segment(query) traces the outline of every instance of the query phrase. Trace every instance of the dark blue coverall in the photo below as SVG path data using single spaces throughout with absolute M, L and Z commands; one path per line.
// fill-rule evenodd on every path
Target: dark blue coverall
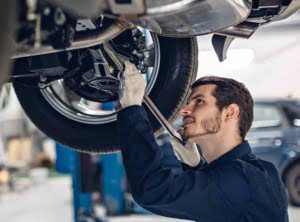
M 182 172 L 176 173 L 171 169 L 163 168 L 161 163 L 162 153 L 155 140 L 153 132 L 145 111 L 142 106 L 130 106 L 118 112 L 118 136 L 129 185 L 135 201 L 144 208 L 159 215 L 202 222 L 272 222 L 288 222 L 288 214 L 287 210 L 288 200 L 286 192 L 277 170 L 273 164 L 258 158 L 253 154 L 247 141 L 243 142 L 232 150 L 209 164 L 203 163 L 193 169 L 185 165 Z

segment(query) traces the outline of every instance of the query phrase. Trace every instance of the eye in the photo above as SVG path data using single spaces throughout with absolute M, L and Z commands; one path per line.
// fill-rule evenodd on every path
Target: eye
M 202 103 L 204 101 L 201 99 L 196 99 L 196 104 Z

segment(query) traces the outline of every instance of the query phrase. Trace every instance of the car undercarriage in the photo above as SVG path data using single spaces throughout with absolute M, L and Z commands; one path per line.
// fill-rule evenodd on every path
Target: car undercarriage
M 20 0 L 7 2 L 5 9 L 15 15 L 14 19 L 7 20 L 9 27 L 16 24 L 16 34 L 10 33 L 4 44 L 9 46 L 8 42 L 14 41 L 14 47 L 9 48 L 12 52 L 7 58 L 14 64 L 10 74 L 3 65 L 2 78 L 6 78 L 8 82 L 12 82 L 21 105 L 29 117 L 46 135 L 67 146 L 85 152 L 109 152 L 119 150 L 116 134 L 116 123 L 118 91 L 121 73 L 113 52 L 135 64 L 148 83 L 146 92 L 169 122 L 173 122 L 188 96 L 191 83 L 195 80 L 198 66 L 198 48 L 195 36 L 212 34 L 212 44 L 219 60 L 224 61 L 231 43 L 237 38 L 250 38 L 260 26 L 287 18 L 300 8 L 300 0 L 168 0 L 164 1 L 156 0 L 64 0 Z M 162 128 L 153 115 L 149 114 L 156 135 L 162 132 Z

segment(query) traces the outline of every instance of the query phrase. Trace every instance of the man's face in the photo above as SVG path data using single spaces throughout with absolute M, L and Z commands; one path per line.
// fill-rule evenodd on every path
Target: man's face
M 205 135 L 218 133 L 220 131 L 222 123 L 222 115 L 218 108 L 216 104 L 216 98 L 212 94 L 216 86 L 212 84 L 204 85 L 197 87 L 193 90 L 189 99 L 186 106 L 180 111 L 183 117 L 184 127 L 184 138 L 194 143 L 196 139 Z

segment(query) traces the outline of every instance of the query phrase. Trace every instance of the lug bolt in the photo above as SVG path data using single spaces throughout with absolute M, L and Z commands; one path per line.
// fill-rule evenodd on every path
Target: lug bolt
M 66 17 L 62 10 L 59 8 L 58 7 L 55 11 L 54 15 L 54 19 L 56 23 L 56 24 L 61 26 L 65 24 L 66 20 Z
M 47 9 L 46 7 L 43 11 L 43 14 L 46 16 L 50 15 L 51 11 L 51 9 L 47 7 Z
M 45 82 L 47 79 L 48 78 L 44 76 L 40 76 L 40 80 L 41 82 Z
M 38 83 L 38 87 L 42 89 L 44 89 L 48 86 L 47 85 L 42 83 Z
M 110 74 L 113 74 L 114 70 L 115 69 L 111 66 L 110 65 L 109 70 Z
M 143 66 L 142 64 L 138 64 L 137 68 L 140 70 L 144 67 Z
M 144 51 L 143 53 L 145 58 L 149 58 L 150 54 L 149 51 Z

